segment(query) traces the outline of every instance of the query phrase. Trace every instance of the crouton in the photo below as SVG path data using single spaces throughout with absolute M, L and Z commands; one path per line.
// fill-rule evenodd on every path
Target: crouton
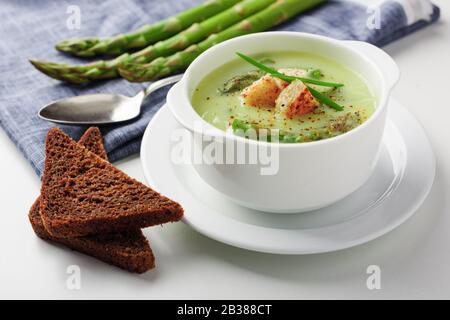
M 307 71 L 303 69 L 287 68 L 282 68 L 277 71 L 285 75 L 295 77 L 306 77 L 308 73 Z
M 292 118 L 306 114 L 311 112 L 320 105 L 316 100 L 303 82 L 299 80 L 295 80 L 287 87 L 283 90 L 279 96 L 276 101 L 276 107 L 279 112 L 288 118 L 292 119 Z
M 245 105 L 250 106 L 262 108 L 266 107 L 275 107 L 276 101 L 282 90 L 287 87 L 289 83 L 280 79 L 273 77 L 269 75 L 266 75 L 261 78 L 253 83 L 242 91 L 241 96 L 242 101 Z

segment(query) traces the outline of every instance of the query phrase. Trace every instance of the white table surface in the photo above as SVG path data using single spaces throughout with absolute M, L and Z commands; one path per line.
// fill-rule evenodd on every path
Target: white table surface
M 183 223 L 178 223 L 145 230 L 157 259 L 157 268 L 143 275 L 130 274 L 91 258 L 37 239 L 30 226 L 27 217 L 28 209 L 39 193 L 40 182 L 30 166 L 1 129 L 0 132 L 0 191 L 2 206 L 0 229 L 0 298 L 59 298 L 63 299 L 106 298 L 168 299 L 224 298 L 272 299 L 361 298 L 450 298 L 450 104 L 449 100 L 450 86 L 450 4 L 448 0 L 435 0 L 442 10 L 442 18 L 440 22 L 385 48 L 397 61 L 402 71 L 402 79 L 394 94 L 423 124 L 433 145 L 437 158 L 437 177 L 429 197 L 413 217 L 399 228 L 377 240 L 361 246 L 333 253 L 304 256 L 283 256 L 255 253 L 231 247 L 202 236 Z M 145 182 L 139 158 L 135 156 L 118 163 L 118 167 L 139 180 Z M 366 286 L 366 267 L 377 264 L 381 269 L 381 290 L 368 290 Z M 68 265 L 78 265 L 81 269 L 81 290 L 69 290 L 66 285 Z

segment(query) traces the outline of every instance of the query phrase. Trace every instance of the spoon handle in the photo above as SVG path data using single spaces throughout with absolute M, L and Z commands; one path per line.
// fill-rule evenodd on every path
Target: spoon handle
M 183 76 L 183 74 L 178 74 L 180 75 L 177 75 L 165 78 L 162 79 L 154 82 L 147 88 L 143 90 L 144 95 L 143 99 L 145 99 L 148 95 L 162 87 L 166 86 L 170 84 L 175 83 L 181 80 Z

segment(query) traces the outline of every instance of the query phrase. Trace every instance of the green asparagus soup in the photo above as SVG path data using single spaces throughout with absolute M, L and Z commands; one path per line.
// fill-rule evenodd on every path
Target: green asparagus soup
M 329 138 L 346 132 L 358 126 L 368 119 L 375 110 L 376 100 L 363 79 L 356 73 L 335 61 L 319 56 L 307 53 L 291 52 L 274 52 L 250 57 L 246 60 L 238 58 L 216 69 L 204 78 L 194 92 L 192 98 L 192 104 L 196 112 L 205 120 L 221 130 L 233 130 L 236 134 L 245 135 L 249 129 L 267 129 L 266 131 L 280 133 L 279 142 L 305 142 Z

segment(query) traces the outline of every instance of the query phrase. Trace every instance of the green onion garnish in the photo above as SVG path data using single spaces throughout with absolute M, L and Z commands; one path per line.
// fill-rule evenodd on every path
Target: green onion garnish
M 332 99 L 316 90 L 308 86 L 307 87 L 313 96 L 320 102 L 338 111 L 341 111 L 345 108 L 332 100 Z
M 305 83 L 328 87 L 335 87 L 335 88 L 344 86 L 344 84 L 337 83 L 323 82 L 323 81 L 306 78 L 288 76 L 281 73 L 276 70 L 261 63 L 248 56 L 238 52 L 236 54 L 244 60 L 258 68 L 273 76 L 286 81 L 291 82 L 298 79 Z M 313 96 L 320 102 L 338 111 L 343 111 L 344 107 L 335 102 L 330 98 L 309 86 L 307 86 Z
M 338 83 L 326 82 L 318 80 L 308 78 L 289 76 L 281 73 L 274 69 L 263 64 L 248 56 L 238 52 L 236 54 L 244 60 L 258 68 L 276 77 L 286 81 L 291 82 L 295 80 L 301 80 L 302 82 L 316 85 L 320 86 L 337 88 L 344 86 L 344 84 Z

